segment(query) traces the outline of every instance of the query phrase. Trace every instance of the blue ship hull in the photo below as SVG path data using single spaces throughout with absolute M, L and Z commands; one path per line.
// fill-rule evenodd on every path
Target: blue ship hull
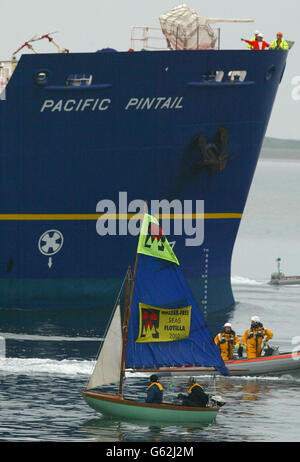
M 23 55 L 6 88 L 6 99 L 0 102 L 1 210 L 1 252 L 0 279 L 1 307 L 40 309 L 108 308 L 113 305 L 128 265 L 133 265 L 137 242 L 137 236 L 120 235 L 119 229 L 124 230 L 125 217 L 116 208 L 117 220 L 116 235 L 101 236 L 97 230 L 102 211 L 96 208 L 100 200 L 108 199 L 119 205 L 119 192 L 126 192 L 128 203 L 138 198 L 149 203 L 154 200 L 190 200 L 196 207 L 196 201 L 204 200 L 204 242 L 198 246 L 186 246 L 187 235 L 174 235 L 172 228 L 167 240 L 175 242 L 174 250 L 197 301 L 208 314 L 223 310 L 234 304 L 230 280 L 230 270 L 232 251 L 278 87 L 284 71 L 287 51 L 196 51 L 119 52 L 68 54 Z M 221 150 L 226 148 L 226 158 L 217 169 L 202 163 L 201 142 L 214 143 L 223 132 Z M 92 83 L 78 86 L 68 85 L 75 73 L 92 75 Z M 228 73 L 235 70 L 247 71 L 245 81 L 227 80 Z M 220 82 L 202 77 L 223 70 L 224 76 Z

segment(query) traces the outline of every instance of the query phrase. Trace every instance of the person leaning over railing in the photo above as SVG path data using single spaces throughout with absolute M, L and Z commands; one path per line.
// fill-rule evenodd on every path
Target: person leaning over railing
M 265 50 L 265 49 L 270 47 L 270 44 L 264 41 L 263 38 L 263 34 L 259 33 L 257 35 L 255 40 L 248 40 L 241 38 L 241 40 L 251 45 L 253 50 Z
M 256 30 L 254 34 L 255 34 L 253 38 L 250 39 L 250 41 L 258 40 L 257 39 L 258 34 L 260 34 L 260 31 Z M 249 42 L 248 47 L 249 49 L 253 49 L 253 44 L 252 46 Z

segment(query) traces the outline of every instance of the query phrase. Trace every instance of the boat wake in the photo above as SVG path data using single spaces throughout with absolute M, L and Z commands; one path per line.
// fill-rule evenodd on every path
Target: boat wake
M 43 375 L 75 377 L 78 376 L 90 376 L 94 366 L 94 361 L 84 360 L 56 360 L 44 358 L 0 358 L 0 375 L 27 375 L 31 376 L 36 375 L 38 376 Z
M 287 374 L 282 375 L 278 376 L 267 375 L 263 376 L 262 375 L 256 376 L 232 376 L 226 377 L 226 381 L 236 381 L 240 382 L 246 381 L 249 383 L 257 382 L 264 383 L 272 382 L 287 383 L 285 382 L 291 383 L 291 382 L 295 383 L 299 383 L 300 381 L 300 376 L 291 375 L 287 373 Z M 222 378 L 217 376 L 217 379 L 224 380 L 223 376 Z
M 260 286 L 265 284 L 264 282 L 253 280 L 245 277 L 237 276 L 232 276 L 231 279 L 231 283 L 234 285 L 258 285 Z
M 56 360 L 45 358 L 0 358 L 0 376 L 16 375 L 41 377 L 46 376 L 52 376 L 72 378 L 81 378 L 90 376 L 95 366 L 95 361 L 91 360 Z M 221 381 L 256 382 L 300 382 L 300 377 L 296 377 L 288 374 L 280 376 L 228 376 L 225 380 L 223 376 L 217 376 L 216 379 Z M 128 370 L 125 375 L 129 379 L 148 377 L 149 373 L 139 373 L 131 374 Z M 205 375 L 200 378 L 203 380 L 210 380 L 212 375 Z M 164 376 L 164 381 L 175 380 Z M 179 380 L 189 377 L 181 376 Z
M 77 337 L 55 336 L 50 336 L 30 334 L 22 334 L 14 333 L 0 332 L 0 337 L 2 337 L 5 339 L 10 339 L 24 341 L 22 340 L 37 341 L 67 341 L 71 342 L 88 341 L 103 341 L 103 338 L 95 337 Z

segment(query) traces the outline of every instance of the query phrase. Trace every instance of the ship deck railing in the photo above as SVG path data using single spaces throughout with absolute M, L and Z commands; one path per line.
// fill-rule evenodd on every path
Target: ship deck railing
M 131 49 L 135 51 L 139 49 L 150 50 L 161 50 L 161 51 L 173 49 L 168 44 L 165 36 L 164 36 L 160 27 L 140 26 L 131 26 Z M 211 28 L 215 35 L 216 39 L 214 49 L 220 49 L 220 28 Z M 198 41 L 196 49 L 201 49 L 201 45 Z M 174 49 L 177 49 L 176 44 Z

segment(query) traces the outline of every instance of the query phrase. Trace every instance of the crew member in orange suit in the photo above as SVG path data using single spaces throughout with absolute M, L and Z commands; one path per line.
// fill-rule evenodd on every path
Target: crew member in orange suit
M 251 358 L 260 357 L 262 349 L 262 344 L 265 346 L 270 339 L 273 338 L 273 334 L 270 330 L 265 328 L 261 322 L 258 316 L 253 316 L 251 319 L 251 324 L 250 328 L 246 330 L 242 337 L 244 351 L 245 349 L 247 353 L 247 358 Z
M 224 326 L 221 332 L 217 334 L 214 340 L 220 351 L 223 360 L 229 360 L 233 359 L 233 346 L 238 350 L 241 346 L 241 342 L 233 330 L 231 325 L 228 321 Z

